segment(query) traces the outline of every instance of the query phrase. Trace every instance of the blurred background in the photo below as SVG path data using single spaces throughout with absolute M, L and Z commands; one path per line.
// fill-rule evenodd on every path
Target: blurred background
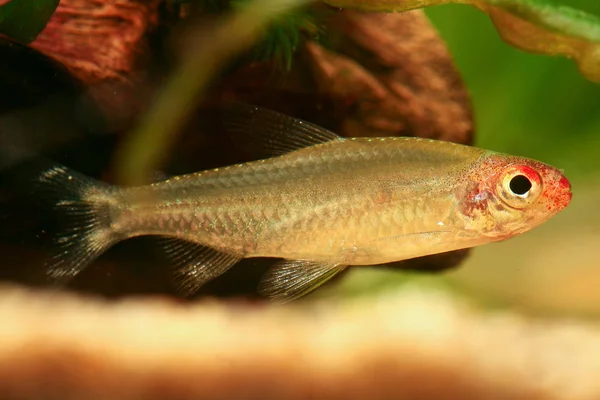
M 545 224 L 527 233 L 504 242 L 475 248 L 465 263 L 457 269 L 440 275 L 401 274 L 385 271 L 355 269 L 338 290 L 360 294 L 375 287 L 391 288 L 403 281 L 420 281 L 427 285 L 446 285 L 488 306 L 518 309 L 522 312 L 543 315 L 556 314 L 600 316 L 600 86 L 583 78 L 572 61 L 565 58 L 529 54 L 508 45 L 502 41 L 487 15 L 469 6 L 445 5 L 427 8 L 426 12 L 446 42 L 472 96 L 476 125 L 476 145 L 498 151 L 534 158 L 563 169 L 573 186 L 573 200 L 568 208 Z M 569 5 L 600 16 L 600 3 L 586 0 L 570 0 L 556 3 Z
M 475 144 L 484 148 L 537 159 L 564 170 L 573 187 L 573 200 L 568 208 L 542 226 L 505 242 L 475 248 L 466 262 L 458 268 L 438 274 L 355 267 L 344 279 L 315 293 L 316 297 L 366 295 L 385 290 L 396 290 L 405 282 L 445 287 L 468 296 L 485 306 L 517 309 L 521 313 L 600 316 L 600 162 L 600 86 L 583 78 L 571 60 L 526 53 L 504 43 L 486 14 L 466 5 L 445 5 L 426 8 L 426 12 L 446 43 L 471 95 L 477 125 Z M 54 85 L 64 92 L 73 93 L 74 101 L 53 101 L 56 105 L 31 116 L 11 118 L 17 113 L 7 113 L 2 122 L 11 128 L 4 131 L 7 144 L 18 146 L 22 138 L 38 133 L 27 145 L 40 146 L 51 138 L 62 138 L 68 145 L 50 157 L 85 174 L 110 180 L 109 164 L 117 142 L 129 128 L 119 117 L 121 111 L 136 116 L 136 100 L 144 109 L 147 89 L 140 83 L 141 100 L 120 86 L 118 94 L 111 85 L 92 86 L 114 117 L 108 129 L 87 113 L 80 98 L 80 88 L 63 69 L 52 65 L 38 54 L 10 43 L 0 47 L 15 63 L 10 67 L 0 64 L 0 72 L 6 87 L 3 106 L 30 106 L 28 101 L 42 97 L 38 92 L 52 92 Z M 147 251 L 156 247 L 154 239 L 138 238 L 116 246 L 76 280 L 72 286 L 83 291 L 99 291 L 108 296 L 136 293 L 171 293 L 168 268 L 153 266 L 164 261 L 160 252 Z M 169 154 L 175 165 L 167 172 L 175 174 L 240 162 L 216 134 L 213 126 L 196 125 L 193 120 L 177 146 Z M 43 268 L 21 268 L 23 254 L 32 255 L 17 229 L 29 240 L 31 231 L 38 231 L 36 218 L 42 220 L 49 216 L 42 212 L 37 216 L 17 197 L 22 212 L 0 209 L 0 228 L 9 228 L 10 247 L 0 247 L 6 264 L 18 267 L 0 269 L 0 280 L 28 281 L 45 279 Z M 307 90 L 287 99 L 294 104 L 299 117 L 309 116 L 313 121 L 331 129 L 338 129 L 321 117 L 333 114 L 326 104 L 318 112 L 314 109 L 319 97 Z M 256 271 L 252 277 L 233 272 L 207 285 L 207 293 L 224 293 L 234 286 L 248 286 L 251 290 L 268 265 L 261 269 L 239 266 L 238 271 Z M 251 94 L 262 91 L 261 81 L 277 81 L 264 70 L 249 70 L 228 82 Z M 600 16 L 600 3 L 587 0 L 566 0 L 562 3 Z M 303 75 L 288 80 L 280 92 L 293 92 L 294 84 L 303 88 Z M 78 145 L 74 139 L 82 131 L 95 133 L 92 142 Z M 147 71 L 130 70 L 132 76 L 151 76 L 158 82 L 164 76 L 154 77 L 153 66 Z M 5 196 L 15 203 L 11 192 L 3 189 L 0 175 L 0 204 Z M 31 65 L 35 66 L 22 81 L 11 79 Z M 54 115 L 72 115 L 73 106 L 77 118 L 59 118 Z M 115 36 L 121 37 L 123 27 L 115 26 Z M 35 254 L 29 264 L 42 266 Z M 53 30 L 61 28 L 51 24 L 48 37 L 54 37 Z M 43 234 L 34 241 L 49 242 Z M 302 16 L 295 24 L 302 26 L 306 22 Z M 144 48 L 134 42 L 132 48 Z M 197 132 L 212 132 L 202 136 Z

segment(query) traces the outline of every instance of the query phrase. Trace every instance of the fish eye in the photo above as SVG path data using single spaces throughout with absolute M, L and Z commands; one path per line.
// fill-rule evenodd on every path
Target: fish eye
M 497 192 L 500 198 L 504 203 L 513 208 L 520 209 L 524 208 L 535 201 L 541 193 L 542 189 L 542 182 L 540 174 L 532 168 L 524 165 L 518 166 L 512 166 L 508 167 L 500 177 L 500 181 L 497 188 Z
M 531 181 L 527 177 L 523 175 L 516 175 L 510 179 L 509 186 L 510 190 L 517 195 L 525 195 L 531 189 L 532 185 Z

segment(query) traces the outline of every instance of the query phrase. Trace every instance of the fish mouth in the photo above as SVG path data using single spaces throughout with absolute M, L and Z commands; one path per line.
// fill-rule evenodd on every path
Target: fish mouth
M 568 206 L 571 201 L 573 196 L 572 191 L 571 185 L 569 181 L 565 176 L 561 176 L 557 183 L 557 187 L 559 195 L 558 194 L 559 202 L 558 202 L 560 206 L 558 210 L 561 210 Z

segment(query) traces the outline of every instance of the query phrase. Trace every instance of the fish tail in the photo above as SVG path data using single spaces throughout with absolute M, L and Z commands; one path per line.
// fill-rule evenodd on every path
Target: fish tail
M 110 247 L 123 238 L 113 227 L 113 222 L 118 216 L 118 205 L 120 200 L 119 189 L 70 170 L 63 166 L 57 165 L 47 169 L 36 178 L 36 194 L 43 203 L 53 206 L 52 214 L 58 225 L 56 233 L 52 236 L 52 260 L 45 265 L 47 274 L 50 279 L 58 283 L 64 283 L 78 274 L 87 266 Z

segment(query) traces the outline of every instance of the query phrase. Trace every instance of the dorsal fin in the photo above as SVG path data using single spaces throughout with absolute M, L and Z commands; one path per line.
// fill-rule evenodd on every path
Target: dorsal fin
M 270 110 L 242 103 L 237 103 L 223 111 L 223 124 L 228 132 L 242 136 L 249 141 L 257 142 L 262 152 L 269 156 L 280 155 L 303 148 L 335 140 L 343 140 L 343 138 L 331 131 L 311 123 L 293 117 Z

